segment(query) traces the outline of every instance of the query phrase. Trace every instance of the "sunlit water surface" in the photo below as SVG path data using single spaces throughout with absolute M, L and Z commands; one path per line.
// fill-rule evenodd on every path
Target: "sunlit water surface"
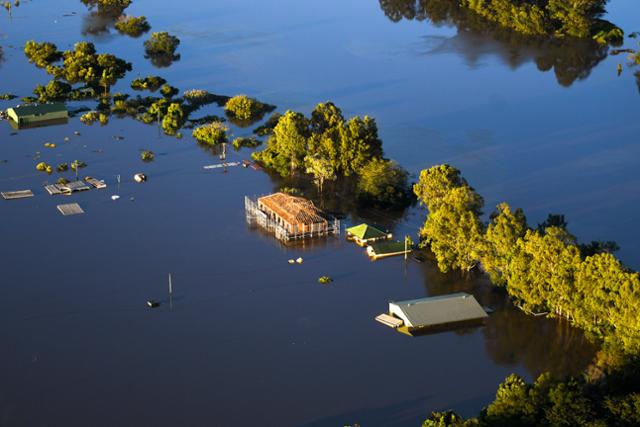
M 278 185 L 263 172 L 240 168 L 206 171 L 201 167 L 218 161 L 216 155 L 197 146 L 188 135 L 182 141 L 159 135 L 157 128 L 125 119 L 113 119 L 108 126 L 83 126 L 76 117 L 67 125 L 14 132 L 6 123 L 0 123 L 0 173 L 0 191 L 33 188 L 36 198 L 0 203 L 0 426 L 216 425 L 321 426 L 416 426 L 432 410 L 450 408 L 469 416 L 491 401 L 497 385 L 512 371 L 530 379 L 546 369 L 559 376 L 581 372 L 595 352 L 579 332 L 562 323 L 528 317 L 510 307 L 485 281 L 440 274 L 432 264 L 392 259 L 371 263 L 361 249 L 338 238 L 289 248 L 245 225 L 242 196 L 268 193 Z M 127 91 L 130 78 L 158 73 L 182 90 L 200 88 L 228 96 L 243 92 L 279 107 L 308 113 L 317 102 L 332 100 L 349 116 L 367 114 L 377 119 L 386 154 L 415 174 L 429 165 L 448 162 L 459 168 L 485 199 L 488 213 L 501 200 L 523 209 L 534 226 L 551 212 L 566 214 L 572 232 L 582 240 L 616 240 L 621 247 L 620 258 L 632 268 L 640 268 L 637 221 L 640 204 L 638 89 L 630 67 L 617 77 L 616 64 L 626 59 L 590 53 L 567 65 L 566 52 L 531 46 L 513 46 L 497 38 L 398 15 L 398 3 L 367 0 L 310 2 L 240 0 L 232 2 L 135 0 L 127 13 L 146 16 L 155 31 L 167 30 L 181 38 L 181 59 L 168 68 L 156 69 L 143 57 L 142 40 L 118 36 L 105 20 L 90 14 L 78 0 L 32 0 L 0 16 L 0 41 L 5 57 L 0 64 L 0 91 L 26 95 L 49 78 L 25 60 L 20 48 L 28 39 L 49 40 L 66 49 L 83 38 L 134 63 L 134 70 L 115 90 Z M 472 291 L 482 303 L 498 309 L 483 328 L 410 338 L 375 323 L 372 317 L 386 310 L 388 301 L 454 292 Z M 64 198 L 46 195 L 41 183 L 58 179 L 35 172 L 36 152 L 51 165 L 81 159 L 89 164 L 82 174 L 106 179 L 110 187 Z M 415 234 L 426 212 L 416 207 L 401 215 L 370 211 L 363 218 L 392 228 L 397 235 Z M 633 0 L 612 0 L 608 17 L 629 32 L 637 30 L 640 12 Z M 82 216 L 62 217 L 54 206 L 75 200 L 87 211 Z M 157 160 L 146 165 L 139 158 L 140 149 L 153 149 Z M 133 184 L 132 175 L 143 170 L 151 178 L 143 185 Z M 173 273 L 174 298 L 167 299 L 167 273 Z M 329 286 L 318 285 L 317 277 L 327 274 L 336 280 Z M 249 150 L 230 153 L 230 160 L 249 158 Z M 152 311 L 144 305 L 149 297 L 163 303 Z M 304 264 L 291 266 L 286 259 L 303 256 Z M 236 136 L 250 134 L 250 129 L 232 128 Z M 557 67 L 541 72 L 550 57 Z M 44 142 L 56 142 L 56 149 L 43 148 Z M 122 198 L 115 203 L 109 197 L 118 191 Z M 201 113 L 222 113 L 216 106 Z M 118 189 L 115 175 L 124 177 Z

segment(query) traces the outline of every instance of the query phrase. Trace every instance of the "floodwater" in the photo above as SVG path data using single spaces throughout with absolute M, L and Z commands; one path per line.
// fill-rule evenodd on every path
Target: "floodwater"
M 180 140 L 160 135 L 155 127 L 115 117 L 108 126 L 83 126 L 76 117 L 66 125 L 17 131 L 0 122 L 0 191 L 32 188 L 35 198 L 0 203 L 0 426 L 94 425 L 337 426 L 356 423 L 366 426 L 417 426 L 432 410 L 451 409 L 471 416 L 492 400 L 497 385 L 512 371 L 530 379 L 547 369 L 558 376 L 581 372 L 596 351 L 579 332 L 561 322 L 529 317 L 513 309 L 483 279 L 439 274 L 432 263 L 390 259 L 371 263 L 362 249 L 337 238 L 288 248 L 244 223 L 243 196 L 270 193 L 278 184 L 263 172 L 240 168 L 206 171 L 201 166 L 219 162 L 216 155 L 197 146 L 189 135 Z M 503 201 L 525 209 L 531 225 L 542 221 L 549 212 L 566 214 L 571 231 L 582 240 L 616 240 L 623 262 L 640 269 L 637 220 L 640 203 L 640 179 L 637 111 L 640 99 L 633 70 L 623 58 L 580 46 L 531 45 L 420 12 L 420 3 L 396 1 L 284 1 L 135 0 L 127 13 L 146 16 L 155 31 L 167 30 L 181 38 L 180 60 L 159 70 L 143 57 L 142 40 L 118 36 L 106 20 L 89 12 L 78 0 L 31 1 L 0 15 L 0 91 L 29 95 L 36 84 L 49 81 L 44 72 L 28 64 L 20 48 L 29 39 L 53 41 L 63 49 L 82 39 L 132 62 L 135 68 L 114 90 L 126 91 L 132 77 L 158 73 L 182 90 L 201 88 L 224 95 L 246 93 L 284 109 L 309 112 L 317 102 L 333 100 L 347 116 L 369 114 L 377 119 L 386 154 L 414 174 L 431 165 L 446 162 L 456 165 L 491 206 Z M 496 308 L 486 327 L 410 338 L 376 323 L 372 317 L 386 310 L 388 301 L 463 291 L 473 292 L 482 303 Z M 34 171 L 39 160 L 55 164 L 77 159 L 89 164 L 82 174 L 105 179 L 110 187 L 67 197 L 46 195 L 41 183 L 58 179 Z M 389 227 L 399 236 L 416 232 L 426 213 L 417 206 L 400 215 L 372 211 L 361 213 L 363 218 Z M 638 29 L 640 10 L 633 0 L 612 0 L 607 17 L 629 33 Z M 87 213 L 71 217 L 60 216 L 55 205 L 77 201 Z M 157 156 L 152 163 L 141 163 L 139 152 L 151 148 Z M 131 176 L 141 170 L 149 175 L 149 182 L 135 185 Z M 229 161 L 248 158 L 251 151 L 229 152 Z M 173 274 L 174 297 L 168 298 L 167 275 Z M 321 274 L 335 278 L 330 286 L 316 283 Z M 145 307 L 149 297 L 162 302 L 156 310 Z M 286 260 L 303 256 L 303 265 L 289 265 Z M 232 128 L 236 136 L 250 134 L 250 129 Z M 621 77 L 615 76 L 618 62 L 625 64 Z M 45 141 L 57 143 L 56 149 L 44 148 Z M 361 220 L 348 215 L 345 225 Z

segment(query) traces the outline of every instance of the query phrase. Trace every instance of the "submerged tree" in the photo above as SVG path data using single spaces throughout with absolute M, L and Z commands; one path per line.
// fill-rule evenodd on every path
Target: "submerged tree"
M 57 80 L 63 80 L 72 85 L 82 83 L 91 88 L 102 87 L 106 95 L 110 87 L 132 69 L 131 64 L 111 54 L 97 54 L 94 44 L 87 42 L 79 42 L 74 45 L 74 49 L 63 52 L 59 52 L 54 44 L 30 41 L 26 43 L 24 51 L 28 59 L 39 67 L 43 68 Z M 61 65 L 56 65 L 60 59 L 64 60 Z
M 335 175 L 336 179 L 343 178 L 343 182 L 350 188 L 351 195 L 355 194 L 361 202 L 373 203 L 380 207 L 391 208 L 405 207 L 410 202 L 406 172 L 396 164 L 384 158 L 375 120 L 369 117 L 355 117 L 345 120 L 340 109 L 331 102 L 317 104 L 309 119 L 302 114 L 290 111 L 279 117 L 274 115 L 277 122 L 264 150 L 254 153 L 253 157 L 267 168 L 285 177 L 292 177 L 301 171 L 311 174 L 323 182 Z M 264 134 L 271 126 L 264 125 Z
M 151 28 L 145 16 L 136 17 L 132 16 L 124 16 L 119 18 L 115 24 L 115 28 L 121 33 L 136 38 L 149 31 Z
M 180 59 L 180 55 L 175 53 L 176 50 L 180 43 L 180 40 L 167 32 L 154 32 L 149 39 L 144 42 L 145 52 L 145 57 L 151 60 L 152 64 L 157 67 L 166 67 L 170 66 L 172 62 Z
M 228 127 L 221 122 L 214 122 L 198 127 L 193 130 L 193 136 L 198 142 L 209 145 L 216 145 L 228 142 Z

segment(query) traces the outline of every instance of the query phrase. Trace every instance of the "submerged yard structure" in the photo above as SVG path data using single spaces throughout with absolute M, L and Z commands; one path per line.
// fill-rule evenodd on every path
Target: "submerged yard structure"
M 340 221 L 327 215 L 315 206 L 313 202 L 307 199 L 279 192 L 259 198 L 255 201 L 245 196 L 245 206 L 247 223 L 258 225 L 275 234 L 276 238 L 286 241 L 340 234 Z
M 61 103 L 44 103 L 46 104 L 23 105 L 7 109 L 6 113 L 13 125 L 19 127 L 28 127 L 41 126 L 63 122 L 68 120 L 69 115 L 65 104 Z
M 347 239 L 353 241 L 360 246 L 366 246 L 378 241 L 390 239 L 392 238 L 392 234 L 383 231 L 377 228 L 364 223 L 346 229 Z
M 465 293 L 456 293 L 447 295 L 396 302 L 389 302 L 389 312 L 375 318 L 379 322 L 404 332 L 410 333 L 418 331 L 426 332 L 435 331 L 469 325 L 481 324 L 488 315 L 472 295 Z

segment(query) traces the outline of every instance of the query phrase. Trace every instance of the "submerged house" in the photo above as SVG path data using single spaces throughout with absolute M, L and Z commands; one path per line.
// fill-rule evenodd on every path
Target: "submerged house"
M 405 245 L 405 242 L 395 241 L 386 241 L 374 243 L 367 247 L 366 251 L 370 258 L 374 260 L 381 258 L 392 256 L 408 254 L 412 252 L 412 248 L 411 245 Z
M 378 241 L 390 239 L 392 238 L 392 234 L 383 231 L 375 227 L 363 223 L 346 229 L 347 239 L 352 241 L 361 246 L 366 246 Z
M 472 295 L 465 293 L 455 293 L 447 295 L 389 303 L 389 313 L 378 316 L 376 320 L 388 326 L 404 329 L 405 332 L 437 330 L 481 323 L 488 315 Z
M 336 219 L 332 219 L 318 208 L 310 200 L 280 192 L 261 197 L 254 201 L 245 196 L 245 209 L 249 223 L 256 223 L 269 231 L 273 231 L 277 238 L 285 241 L 336 234 L 340 234 L 340 222 Z
M 12 123 L 18 127 L 30 127 L 65 122 L 69 116 L 66 106 L 62 103 L 43 103 L 45 104 L 23 105 L 7 109 L 6 113 Z

